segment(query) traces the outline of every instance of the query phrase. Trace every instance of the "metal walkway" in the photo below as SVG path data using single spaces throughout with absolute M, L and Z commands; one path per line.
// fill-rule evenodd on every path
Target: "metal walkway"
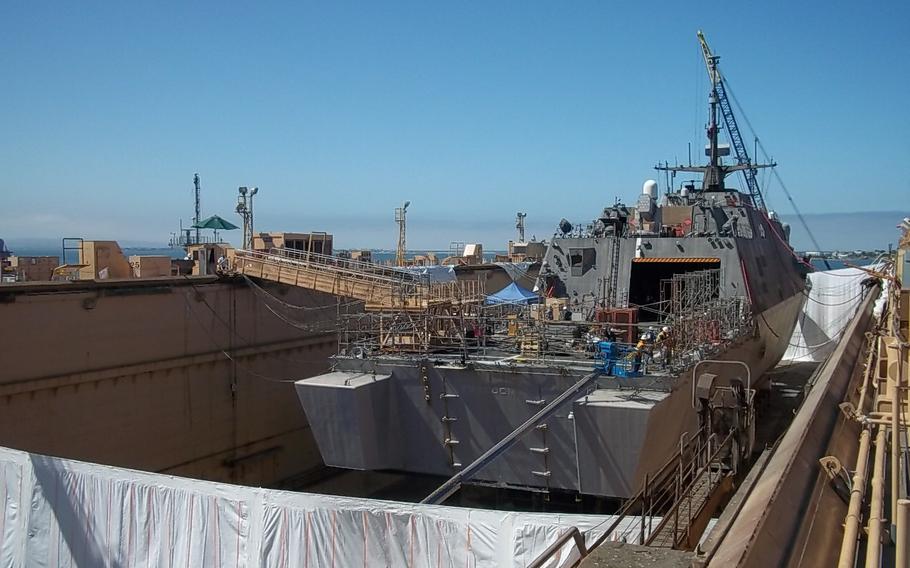
M 422 310 L 484 301 L 481 282 L 430 282 L 428 278 L 402 270 L 381 265 L 290 249 L 272 249 L 268 252 L 241 250 L 235 252 L 233 266 L 235 272 L 251 277 L 277 282 L 364 301 L 366 309 L 374 311 L 391 310 Z

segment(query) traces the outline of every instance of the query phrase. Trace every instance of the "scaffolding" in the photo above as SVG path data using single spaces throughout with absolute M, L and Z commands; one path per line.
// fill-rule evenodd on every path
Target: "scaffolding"
M 340 354 L 357 357 L 387 354 L 422 356 L 432 353 L 453 355 L 464 361 L 474 358 L 515 356 L 526 362 L 569 365 L 592 361 L 596 344 L 620 329 L 622 337 L 635 337 L 640 331 L 636 322 L 565 321 L 556 317 L 548 305 L 485 305 L 484 281 L 479 279 L 432 282 L 428 275 L 367 262 L 290 249 L 272 249 L 268 251 L 237 250 L 232 263 L 235 273 L 350 298 L 363 302 L 362 312 L 337 314 Z M 674 275 L 661 283 L 660 322 L 672 328 L 672 341 L 650 347 L 644 357 L 650 363 L 658 348 L 664 350 L 659 369 L 678 370 L 717 351 L 752 330 L 750 310 L 744 298 L 721 298 L 719 270 L 705 270 Z
M 662 323 L 672 329 L 674 359 L 680 364 L 688 364 L 719 350 L 721 346 L 750 334 L 754 331 L 750 307 L 744 297 L 722 297 L 720 286 L 721 280 L 720 268 L 673 274 L 671 278 L 662 280 L 660 304 L 663 308 Z

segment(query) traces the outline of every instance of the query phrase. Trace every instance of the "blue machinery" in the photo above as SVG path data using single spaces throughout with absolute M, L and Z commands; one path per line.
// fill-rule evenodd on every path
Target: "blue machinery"
M 595 370 L 605 375 L 627 378 L 638 377 L 642 376 L 642 353 L 630 344 L 602 341 L 596 344 L 595 359 Z

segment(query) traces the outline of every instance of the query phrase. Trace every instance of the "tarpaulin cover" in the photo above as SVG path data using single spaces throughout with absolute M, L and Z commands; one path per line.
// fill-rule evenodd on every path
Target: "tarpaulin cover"
M 528 304 L 539 302 L 539 297 L 535 294 L 523 288 L 514 282 L 512 282 L 501 290 L 487 297 L 485 303 L 489 304 Z
M 453 266 L 432 265 L 430 266 L 404 267 L 398 268 L 417 275 L 428 277 L 430 282 L 449 282 L 458 280 Z
M 0 566 L 58 567 L 99 566 L 358 567 L 362 566 L 477 567 L 526 566 L 572 525 L 584 532 L 593 528 L 587 538 L 589 543 L 611 524 L 613 517 L 509 512 L 358 499 L 235 486 L 55 458 L 0 447 Z M 550 566 L 568 566 L 574 556 L 572 547 L 567 545 Z M 634 517 L 625 519 L 616 533 L 634 531 L 639 521 Z
M 786 361 L 822 361 L 833 351 L 841 335 L 855 314 L 864 296 L 863 281 L 869 278 L 869 274 L 857 268 L 846 268 L 810 273 L 807 278 L 808 289 L 806 298 L 788 347 L 782 359 Z
M 503 269 L 514 282 L 528 275 L 528 271 L 532 263 L 526 261 L 524 262 L 518 262 L 514 263 L 508 262 L 499 262 L 495 264 Z

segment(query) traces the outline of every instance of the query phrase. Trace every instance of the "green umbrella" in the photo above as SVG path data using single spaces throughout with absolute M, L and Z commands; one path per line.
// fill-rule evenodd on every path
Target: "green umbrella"
M 214 233 L 214 241 L 218 242 L 218 230 L 233 230 L 239 228 L 235 225 L 217 215 L 213 215 L 198 223 L 193 225 L 193 228 L 204 229 L 212 229 Z
M 233 230 L 239 228 L 235 225 L 217 215 L 213 215 L 198 223 L 193 225 L 193 228 L 220 230 Z

